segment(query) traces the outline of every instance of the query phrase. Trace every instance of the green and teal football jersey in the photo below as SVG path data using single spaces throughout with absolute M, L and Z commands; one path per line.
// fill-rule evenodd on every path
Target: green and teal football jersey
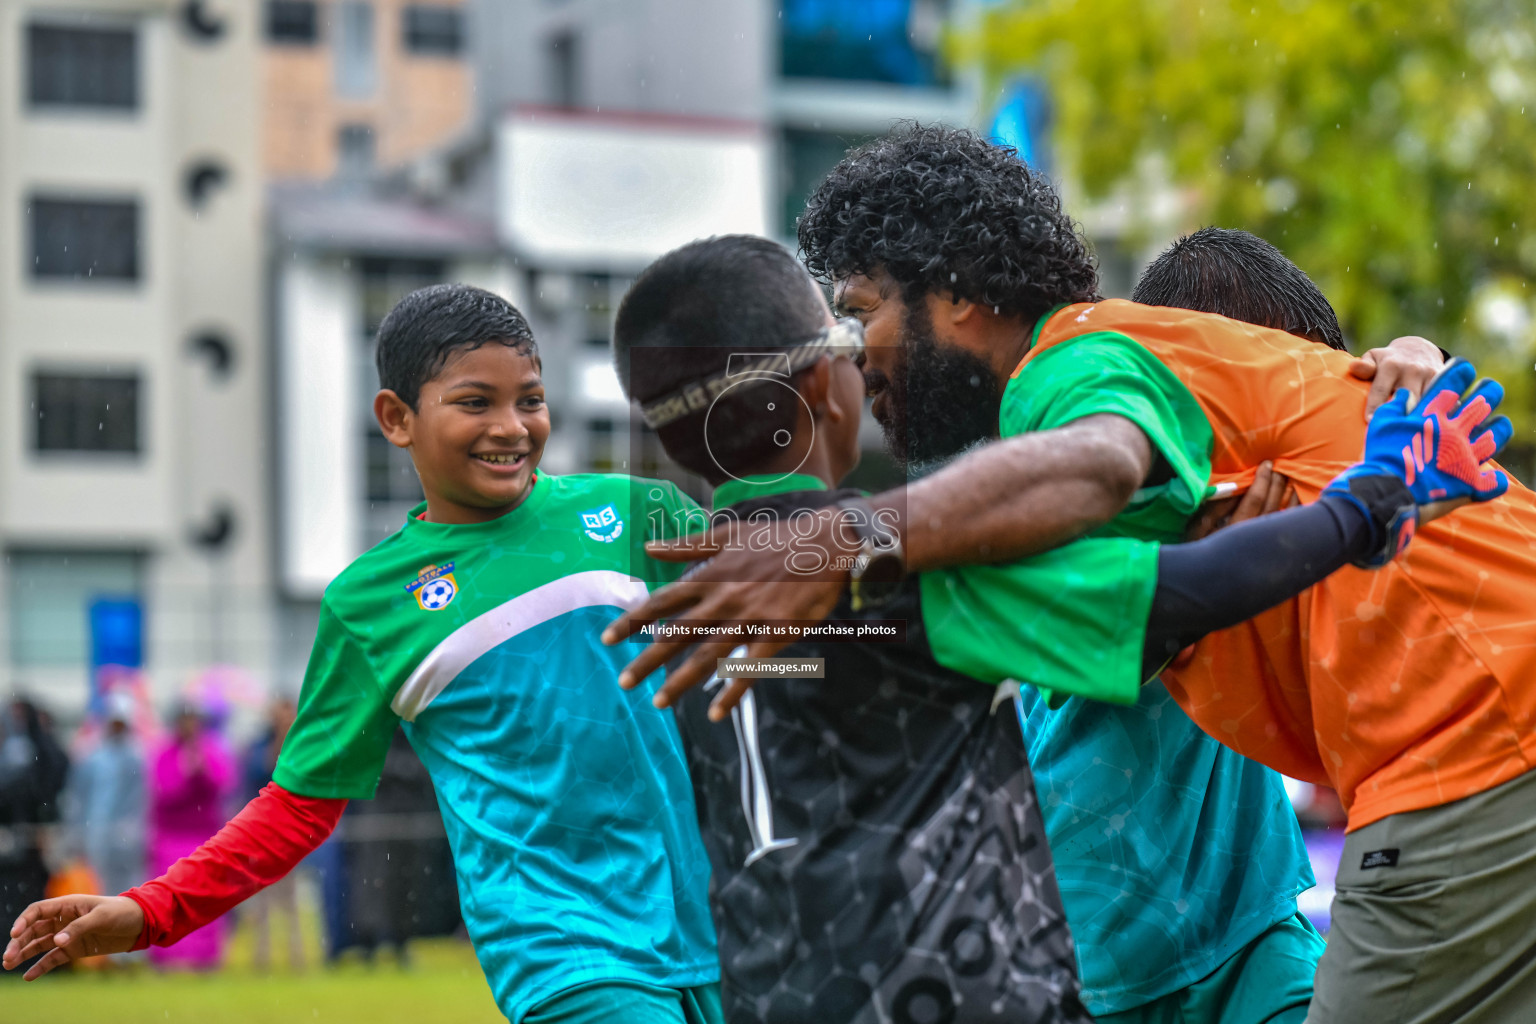
M 1121 416 L 1140 427 L 1168 466 L 1166 482 L 1139 490 L 1122 513 L 1088 538 L 1010 565 L 961 567 L 923 575 L 925 619 L 937 661 L 992 682 L 1010 675 L 1072 696 L 1055 711 L 1034 687 L 1022 688 L 1020 706 L 1026 744 L 1067 918 L 1076 942 L 1083 998 L 1094 1015 L 1125 1012 L 1195 983 L 1296 910 L 1296 895 L 1315 884 L 1296 818 L 1277 773 L 1237 754 L 1200 731 L 1157 682 L 1138 688 L 1145 624 L 1155 585 L 1159 542 L 1177 542 L 1207 493 L 1212 430 L 1190 390 L 1133 339 L 1100 331 L 1044 351 L 1007 384 L 999 425 L 1003 437 L 1052 429 L 1098 413 Z
M 616 674 L 636 653 L 629 643 L 606 648 L 597 637 L 605 624 L 683 569 L 645 557 L 645 541 L 676 534 L 694 504 L 668 483 L 605 475 L 552 477 L 541 472 L 527 500 L 506 515 L 481 525 L 442 525 L 416 518 L 351 565 L 328 587 L 294 725 L 283 747 L 274 781 L 293 792 L 316 797 L 368 798 L 374 791 L 393 732 L 400 720 L 433 779 L 453 851 L 465 922 L 498 1004 L 513 1022 L 557 991 L 597 980 L 632 980 L 670 988 L 715 982 L 718 966 L 707 898 L 709 863 L 698 838 L 692 792 L 673 715 L 650 704 L 660 672 L 629 693 L 618 688 Z

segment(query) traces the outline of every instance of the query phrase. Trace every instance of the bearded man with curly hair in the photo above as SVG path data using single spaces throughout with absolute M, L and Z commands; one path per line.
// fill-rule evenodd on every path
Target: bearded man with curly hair
M 1177 543 L 1220 479 L 1228 491 L 1247 487 L 1271 460 L 1291 456 L 1272 416 L 1285 369 L 1354 417 L 1347 426 L 1329 422 L 1333 447 L 1360 443 L 1366 388 L 1341 379 L 1349 358 L 1289 335 L 1203 314 L 1100 300 L 1094 257 L 1048 181 L 1007 149 L 952 127 L 910 126 L 850 153 L 812 194 L 798 232 L 811 273 L 832 285 L 836 313 L 861 320 L 867 338 L 865 381 L 891 452 L 908 467 L 912 483 L 868 500 L 898 523 L 906 571 L 922 573 L 923 629 L 940 664 L 978 679 L 1026 681 L 1022 719 L 1067 915 L 1076 940 L 1084 999 L 1100 1021 L 1300 1022 L 1306 1017 L 1322 942 L 1295 902 L 1315 881 L 1279 775 L 1210 738 L 1224 723 L 1192 720 L 1193 706 L 1129 662 L 1133 645 L 1087 638 L 1133 620 L 1135 565 L 1098 565 L 1053 592 L 1034 588 L 1005 565 L 1087 535 Z M 768 537 L 755 554 L 708 534 L 658 555 L 712 560 L 632 611 L 634 623 L 678 615 L 755 622 L 823 618 L 857 575 L 850 567 L 791 574 L 773 552 L 790 538 Z M 1248 743 L 1284 739 L 1291 773 L 1340 785 L 1292 705 L 1305 680 L 1276 696 L 1252 659 L 1221 688 L 1246 695 L 1252 710 L 1228 722 Z M 1442 366 L 1439 350 L 1415 338 L 1361 360 L 1380 378 L 1422 387 Z M 673 670 L 656 700 L 663 705 L 705 677 L 728 645 L 706 643 Z M 1204 372 L 1241 380 L 1247 389 L 1235 407 L 1208 408 L 1209 381 L 1182 379 L 1202 351 Z M 657 640 L 620 677 L 641 678 L 684 647 Z M 1308 657 L 1293 631 L 1275 633 L 1286 670 Z M 839 527 L 829 520 L 806 543 L 837 544 Z M 734 680 L 717 702 L 733 701 L 746 684 Z M 748 652 L 761 658 L 783 646 L 764 642 Z M 633 627 L 615 623 L 609 642 Z
M 1323 942 L 1297 908 L 1297 896 L 1315 883 L 1302 837 L 1279 774 L 1224 747 L 1201 731 L 1155 681 L 1130 706 L 1072 697 L 1054 711 L 1032 686 L 1021 690 L 1025 736 L 1068 918 L 1076 943 L 1085 1001 L 1098 1020 L 1160 1020 L 1175 1005 L 1198 1018 L 1237 1021 L 1303 1020 Z M 1034 327 L 1059 306 L 1100 300 L 1094 257 L 1048 181 L 1009 150 L 957 129 L 933 125 L 906 131 L 853 151 L 815 191 L 798 228 L 804 259 L 813 274 L 833 284 L 836 311 L 863 321 L 869 346 L 866 382 L 892 454 L 918 471 L 998 435 L 1005 404 L 1020 406 L 1010 376 L 1028 348 Z M 1205 490 L 1178 469 L 1189 428 L 1151 387 L 1117 388 L 1144 368 L 1122 341 L 1081 340 L 1026 385 L 1036 431 L 1093 423 L 1133 433 L 1127 444 L 1148 467 L 1130 504 L 1106 532 L 1163 540 L 1180 539 L 1176 508 L 1197 507 Z

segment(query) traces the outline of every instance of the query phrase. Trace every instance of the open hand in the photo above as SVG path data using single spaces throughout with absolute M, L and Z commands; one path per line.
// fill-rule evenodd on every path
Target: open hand
M 1409 392 L 1409 409 L 1422 396 L 1427 386 L 1444 367 L 1444 356 L 1440 349 L 1427 339 L 1415 336 L 1403 336 L 1395 339 L 1385 347 L 1368 350 L 1347 368 L 1351 376 L 1372 381 L 1364 413 L 1367 420 L 1401 388 Z
M 68 962 L 88 957 L 129 951 L 134 947 L 144 927 L 143 911 L 137 902 L 126 897 L 77 894 L 40 901 L 31 905 L 17 918 L 10 931 L 10 938 L 0 962 L 7 971 L 34 957 L 47 953 L 23 975 L 29 982 Z
M 1474 366 L 1462 359 L 1452 359 L 1429 385 L 1422 401 L 1410 408 L 1411 396 L 1405 388 L 1375 413 L 1367 429 L 1363 458 L 1331 482 L 1322 493 L 1351 500 L 1380 527 L 1383 543 L 1362 565 L 1369 567 L 1383 566 L 1406 548 L 1418 526 L 1471 501 L 1488 502 L 1507 492 L 1510 484 L 1507 474 L 1490 461 L 1514 435 L 1508 418 L 1493 415 L 1504 395 L 1502 387 L 1494 380 L 1477 381 Z
M 750 527 L 750 543 L 737 543 L 728 527 L 676 541 L 648 543 L 646 552 L 660 561 L 689 561 L 709 559 L 680 580 L 656 591 L 643 603 L 609 625 L 602 634 L 604 643 L 615 644 L 639 631 L 645 624 L 664 619 L 712 620 L 746 624 L 822 620 L 836 607 L 850 573 L 836 558 L 838 552 L 857 549 L 835 517 L 832 509 L 800 520 L 796 530 L 783 520 Z M 673 669 L 652 700 L 659 709 L 672 705 L 685 691 L 711 678 L 718 661 L 744 645 L 740 638 L 701 643 L 686 660 Z M 619 675 L 619 684 L 628 690 L 693 645 L 695 641 L 658 638 L 641 651 Z M 751 686 L 751 679 L 729 680 L 711 704 L 709 718 L 721 721 Z M 746 642 L 745 658 L 767 658 L 795 641 L 789 637 L 778 639 L 760 638 Z M 833 557 L 815 558 L 817 550 Z
M 1492 415 L 1503 399 L 1504 390 L 1495 380 L 1476 380 L 1476 369 L 1465 360 L 1455 359 L 1432 381 L 1421 403 L 1411 408 L 1407 389 L 1400 390 L 1391 402 L 1384 404 L 1369 426 L 1363 463 L 1388 467 L 1401 477 L 1420 506 L 1464 498 L 1480 502 L 1496 499 L 1509 489 L 1508 475 L 1490 462 L 1512 438 L 1514 429 L 1506 417 Z

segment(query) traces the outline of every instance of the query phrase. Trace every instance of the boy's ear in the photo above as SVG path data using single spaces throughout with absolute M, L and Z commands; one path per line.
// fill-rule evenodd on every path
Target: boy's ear
M 824 357 L 819 359 L 801 375 L 797 389 L 813 416 L 818 419 L 827 414 L 829 410 L 829 404 L 836 404 L 831 398 L 831 359 Z
M 392 390 L 383 388 L 376 394 L 373 405 L 376 419 L 386 439 L 403 450 L 412 446 L 411 429 L 415 415 L 409 405 Z
M 851 416 L 856 418 L 862 414 L 863 390 L 859 391 L 859 403 L 851 407 L 844 401 L 840 401 L 835 375 L 838 371 L 836 357 L 823 357 L 815 364 L 816 376 L 820 391 L 819 402 L 810 404 L 819 416 L 823 416 L 831 422 L 838 423 Z

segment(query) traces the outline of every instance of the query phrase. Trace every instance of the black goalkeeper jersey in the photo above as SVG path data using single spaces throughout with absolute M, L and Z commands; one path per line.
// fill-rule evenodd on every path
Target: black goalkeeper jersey
M 799 642 L 781 655 L 825 659 L 825 679 L 761 679 L 727 721 L 712 724 L 706 717 L 718 680 L 685 694 L 677 710 L 712 872 L 711 907 L 718 934 L 725 1015 L 732 1024 L 964 1024 L 972 1022 L 1074 1022 L 1091 1020 L 1080 999 L 1073 951 L 1013 699 L 996 688 L 937 666 L 924 639 L 916 581 L 910 581 L 893 601 L 865 617 L 906 620 L 905 643 Z M 743 516 L 770 507 L 782 515 L 830 503 L 853 492 L 799 491 L 742 501 L 732 507 Z M 831 617 L 856 620 L 845 598 Z

